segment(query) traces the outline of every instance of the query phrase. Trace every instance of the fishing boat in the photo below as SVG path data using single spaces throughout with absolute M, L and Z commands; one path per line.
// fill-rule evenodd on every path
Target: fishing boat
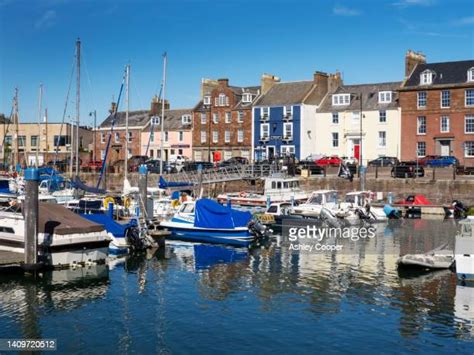
M 201 199 L 196 201 L 187 201 L 183 203 L 178 211 L 171 220 L 161 222 L 160 226 L 169 230 L 173 238 L 186 241 L 225 244 L 235 246 L 248 246 L 259 238 L 266 236 L 266 228 L 253 221 L 252 216 L 250 212 L 237 211 L 229 207 L 225 207 L 209 199 Z
M 218 202 L 222 204 L 226 204 L 230 201 L 232 205 L 251 207 L 268 207 L 271 203 L 278 202 L 305 202 L 308 198 L 308 194 L 300 189 L 300 180 L 294 177 L 278 176 L 274 176 L 265 178 L 263 193 L 251 192 L 244 191 L 236 193 L 220 194 L 217 198 Z
M 38 251 L 39 261 L 48 266 L 59 267 L 78 264 L 104 262 L 107 257 L 110 240 L 106 231 L 103 226 L 84 219 L 58 204 L 39 202 Z M 15 205 L 10 210 L 0 211 L 0 250 L 16 252 L 24 252 L 25 222 L 20 205 Z
M 455 250 L 456 273 L 459 280 L 464 281 L 469 281 L 474 282 L 474 216 L 469 216 L 469 217 L 459 222 L 461 229 L 460 233 L 456 235 Z
M 337 209 L 338 202 L 337 199 L 337 190 L 318 190 L 312 192 L 310 196 L 306 202 L 298 205 L 293 208 L 293 213 L 304 216 L 313 217 L 319 217 L 323 208 L 333 210 Z

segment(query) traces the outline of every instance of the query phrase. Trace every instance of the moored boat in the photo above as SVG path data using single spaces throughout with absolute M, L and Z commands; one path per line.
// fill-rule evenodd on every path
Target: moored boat
M 474 281 L 474 217 L 469 217 L 461 221 L 460 220 L 461 229 L 460 233 L 456 235 L 455 250 L 456 273 L 459 280 L 464 281 Z

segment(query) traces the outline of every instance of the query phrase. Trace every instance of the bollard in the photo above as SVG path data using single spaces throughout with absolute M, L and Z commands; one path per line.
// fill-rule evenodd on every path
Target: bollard
M 453 180 L 456 180 L 456 166 L 457 165 L 453 164 Z
M 39 177 L 39 173 L 38 169 L 32 168 L 27 168 L 24 175 L 25 181 L 25 199 L 23 208 L 24 212 L 25 226 L 25 241 L 24 245 L 25 253 L 25 269 L 33 269 L 37 268 L 38 264 L 37 256 L 38 242 L 39 214 L 38 191 Z
M 379 178 L 378 177 L 378 166 L 376 166 L 375 169 L 375 179 Z
M 433 170 L 432 181 L 435 181 L 436 179 L 436 167 L 433 167 Z
M 140 165 L 139 170 L 138 168 L 139 178 L 138 184 L 139 190 L 139 195 L 140 201 L 139 205 L 140 207 L 141 215 L 143 215 L 145 219 L 151 219 L 152 216 L 147 216 L 146 212 L 147 200 L 147 177 L 148 171 L 146 165 Z

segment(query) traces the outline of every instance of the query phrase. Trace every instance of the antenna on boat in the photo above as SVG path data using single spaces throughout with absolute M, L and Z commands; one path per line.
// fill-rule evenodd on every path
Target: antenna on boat
M 15 145 L 15 161 L 14 159 L 15 165 L 15 172 L 19 162 L 19 141 L 18 143 L 19 128 L 18 97 L 18 88 L 15 88 L 14 105 L 14 113 L 15 133 L 15 138 L 14 136 L 13 142 Z
M 124 164 L 124 193 L 130 188 L 130 184 L 128 181 L 128 160 L 129 156 L 128 151 L 129 129 L 129 105 L 130 101 L 129 98 L 130 68 L 130 64 L 127 64 L 126 69 L 126 93 L 125 97 L 126 101 L 126 109 L 125 122 L 126 126 L 125 135 L 125 141 Z
M 161 119 L 160 146 L 160 176 L 164 175 L 163 174 L 163 166 L 164 148 L 163 143 L 164 145 L 164 131 L 165 109 L 165 97 L 166 75 L 167 55 L 166 51 L 163 55 L 163 75 L 162 96 L 162 115 Z

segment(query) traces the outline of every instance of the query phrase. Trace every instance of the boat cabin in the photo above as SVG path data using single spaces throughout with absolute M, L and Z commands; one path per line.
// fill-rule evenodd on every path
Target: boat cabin
M 371 197 L 372 193 L 369 191 L 353 191 L 355 192 L 350 192 L 346 194 L 344 203 L 345 202 L 347 204 L 351 204 L 357 206 L 363 207 L 366 203 L 371 201 Z
M 264 188 L 266 193 L 277 192 L 286 192 L 301 191 L 300 186 L 300 182 L 298 178 L 273 177 L 269 177 L 265 179 L 265 184 Z
M 316 190 L 318 191 L 313 191 L 308 199 L 305 204 L 318 205 L 325 205 L 329 203 L 334 204 L 336 204 L 338 195 L 336 190 Z
M 265 214 L 276 216 L 287 215 L 289 215 L 293 207 L 291 203 L 285 202 L 281 202 L 283 203 L 272 203 L 266 211 Z

